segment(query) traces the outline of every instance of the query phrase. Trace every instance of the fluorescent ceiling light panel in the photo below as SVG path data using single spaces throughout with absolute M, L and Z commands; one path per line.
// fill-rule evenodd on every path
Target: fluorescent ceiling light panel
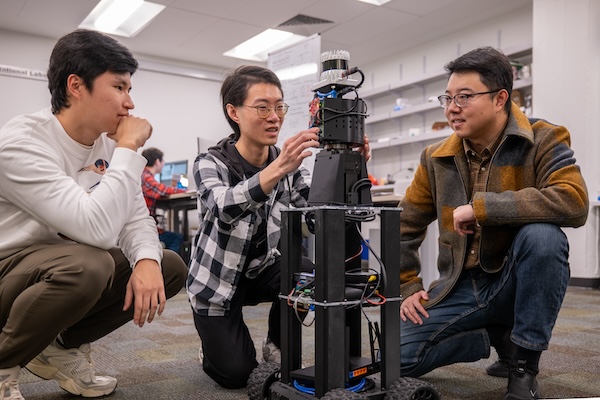
M 236 58 L 262 62 L 266 61 L 269 53 L 290 45 L 307 38 L 305 36 L 299 35 L 284 31 L 275 29 L 268 29 L 224 53 L 223 55 Z
M 371 4 L 378 6 L 380 6 L 392 0 L 357 0 L 359 1 Z
M 126 37 L 133 37 L 149 24 L 166 6 L 142 0 L 101 0 L 79 26 L 79 28 L 89 29 Z

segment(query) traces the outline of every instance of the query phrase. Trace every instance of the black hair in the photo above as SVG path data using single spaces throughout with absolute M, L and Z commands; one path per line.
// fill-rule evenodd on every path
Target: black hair
M 227 121 L 234 131 L 235 140 L 240 138 L 240 129 L 238 124 L 230 118 L 227 112 L 227 104 L 231 104 L 235 107 L 243 105 L 247 97 L 248 91 L 253 84 L 262 83 L 272 84 L 278 87 L 283 97 L 283 92 L 280 80 L 275 73 L 265 67 L 245 65 L 247 66 L 240 66 L 224 79 L 221 89 L 222 108 Z
M 510 112 L 511 104 L 510 98 L 511 98 L 513 83 L 513 77 L 512 66 L 508 57 L 498 50 L 488 46 L 475 49 L 461 56 L 445 65 L 445 69 L 448 73 L 449 78 L 453 73 L 474 72 L 479 74 L 481 82 L 490 90 L 503 89 L 507 90 L 510 100 L 506 102 L 504 108 L 507 114 Z
M 48 85 L 51 95 L 52 112 L 56 114 L 61 110 L 70 106 L 66 88 L 68 75 L 74 74 L 81 77 L 87 89 L 91 92 L 95 78 L 108 71 L 116 73 L 128 73 L 132 74 L 138 69 L 138 63 L 129 50 L 114 39 L 99 32 L 81 29 L 72 32 L 60 38 L 56 44 L 51 54 L 47 76 L 48 80 Z
M 164 154 L 162 151 L 156 148 L 152 147 L 152 148 L 145 149 L 142 153 L 142 157 L 143 155 L 147 160 L 147 166 L 152 166 L 156 163 L 157 159 L 158 161 L 162 161 Z

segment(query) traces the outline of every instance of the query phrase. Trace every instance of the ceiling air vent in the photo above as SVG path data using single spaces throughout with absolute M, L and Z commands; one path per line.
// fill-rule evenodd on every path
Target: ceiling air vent
M 300 25 L 313 25 L 322 24 L 333 23 L 333 21 L 326 20 L 305 15 L 299 14 L 295 16 L 279 25 L 279 27 L 293 26 Z
M 329 29 L 334 22 L 301 14 L 299 14 L 277 26 L 279 29 L 300 35 L 309 36 L 322 33 L 325 29 Z

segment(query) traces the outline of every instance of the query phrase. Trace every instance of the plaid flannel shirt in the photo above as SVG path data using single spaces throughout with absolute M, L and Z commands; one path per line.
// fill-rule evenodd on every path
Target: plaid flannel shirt
M 260 186 L 259 173 L 246 180 L 238 161 L 222 147 L 233 146 L 233 139 L 229 137 L 196 158 L 193 171 L 198 190 L 198 208 L 200 225 L 194 240 L 188 278 L 186 285 L 192 308 L 200 315 L 221 316 L 227 314 L 231 298 L 234 294 L 244 268 L 257 217 L 256 211 L 262 207 L 266 207 L 267 221 L 267 253 L 258 259 L 250 260 L 246 276 L 253 278 L 266 267 L 273 264 L 280 255 L 278 248 L 280 236 L 281 210 L 291 206 L 302 207 L 307 205 L 310 181 L 310 174 L 302 164 L 299 169 L 283 178 L 269 194 L 265 194 Z M 273 146 L 269 149 L 273 160 L 280 151 Z
M 159 199 L 164 198 L 171 194 L 180 193 L 184 192 L 187 190 L 178 188 L 167 186 L 157 181 L 151 171 L 147 168 L 145 168 L 142 174 L 142 189 L 145 201 L 151 215 L 156 216 L 156 201 Z

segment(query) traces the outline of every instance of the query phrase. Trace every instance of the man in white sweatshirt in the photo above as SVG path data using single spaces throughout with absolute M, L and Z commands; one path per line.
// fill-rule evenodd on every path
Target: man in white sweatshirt
M 150 217 L 141 192 L 140 177 L 147 161 L 137 151 L 151 135 L 152 127 L 148 121 L 128 114 L 134 107 L 130 94 L 132 75 L 139 65 L 127 49 L 109 36 L 91 31 L 79 30 L 66 35 L 57 42 L 51 55 L 48 76 L 52 107 L 34 114 L 15 117 L 0 129 L 0 324 L 0 399 L 23 400 L 17 384 L 21 366 L 46 379 L 56 379 L 63 390 L 86 397 L 98 397 L 112 393 L 117 383 L 115 378 L 96 375 L 89 356 L 91 342 L 104 336 L 131 320 L 140 327 L 162 313 L 167 299 L 181 290 L 187 273 L 185 264 L 176 253 L 161 248 L 154 220 Z

